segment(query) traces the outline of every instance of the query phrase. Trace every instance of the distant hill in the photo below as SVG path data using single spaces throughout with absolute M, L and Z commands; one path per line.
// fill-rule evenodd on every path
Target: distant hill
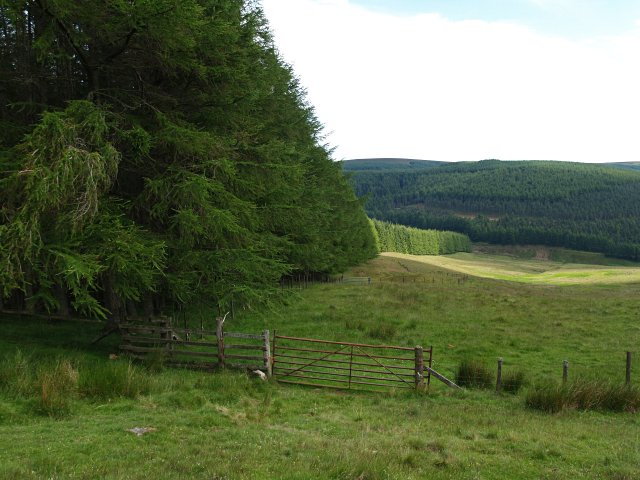
M 456 231 L 468 234 L 473 240 L 505 244 L 541 244 L 600 252 L 614 256 L 636 260 L 640 259 L 640 172 L 628 167 L 635 164 L 591 164 L 545 161 L 507 161 L 489 160 L 457 163 L 429 162 L 422 168 L 407 168 L 408 161 L 421 165 L 417 160 L 397 161 L 395 168 L 391 168 L 392 161 L 375 159 L 358 161 L 365 165 L 388 165 L 384 168 L 350 169 L 357 196 L 368 195 L 367 210 L 371 217 L 416 227 Z
M 640 171 L 640 162 L 616 162 L 612 163 L 608 163 L 602 164 L 602 165 L 614 167 L 623 169 Z
M 368 158 L 364 159 L 358 159 L 346 160 L 342 162 L 343 170 L 347 171 L 388 170 L 408 170 L 429 168 L 449 164 L 447 162 L 428 160 L 409 159 L 399 158 Z

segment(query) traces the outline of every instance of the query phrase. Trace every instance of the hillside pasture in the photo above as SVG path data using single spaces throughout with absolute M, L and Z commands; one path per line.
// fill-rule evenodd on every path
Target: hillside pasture
M 96 394 L 85 386 L 95 372 L 127 371 L 128 359 L 107 360 L 116 347 L 119 339 L 110 337 L 96 349 L 87 345 L 100 325 L 64 322 L 46 323 L 40 319 L 3 317 L 0 343 L 4 372 L 32 372 L 21 376 L 18 390 L 11 374 L 0 381 L 0 478 L 73 478 L 342 479 L 443 479 L 542 478 L 565 479 L 594 478 L 625 480 L 640 477 L 640 418 L 639 414 L 568 410 L 553 415 L 526 408 L 525 393 L 496 395 L 492 390 L 455 391 L 435 382 L 428 394 L 390 390 L 386 395 L 267 384 L 240 372 L 199 373 L 134 364 L 135 374 L 145 386 L 136 396 Z M 461 274 L 417 259 L 383 255 L 346 273 L 373 278 L 372 285 L 318 284 L 302 290 L 283 290 L 283 302 L 267 311 L 242 310 L 225 327 L 237 331 L 277 330 L 277 334 L 366 343 L 434 346 L 434 367 L 451 378 L 463 359 L 482 361 L 494 373 L 496 358 L 504 357 L 504 372 L 523 371 L 528 384 L 561 378 L 563 359 L 570 360 L 569 379 L 580 376 L 618 383 L 624 382 L 624 351 L 634 351 L 632 384 L 640 385 L 640 319 L 637 309 L 640 284 L 583 283 L 576 285 L 534 284 L 470 276 L 460 283 Z M 37 406 L 41 403 L 43 373 L 61 363 L 66 358 L 79 379 L 63 415 L 50 417 Z M 140 437 L 126 430 L 136 426 L 156 429 Z M 519 271 L 521 259 L 513 258 L 510 271 Z
M 599 264 L 580 263 L 572 258 L 568 261 L 557 260 L 553 258 L 525 258 L 496 253 L 468 253 L 464 252 L 442 256 L 418 256 L 389 252 L 381 255 L 421 263 L 431 266 L 478 277 L 517 282 L 544 285 L 572 285 L 591 284 L 614 285 L 619 284 L 640 283 L 640 264 L 633 262 L 608 259 L 602 255 L 590 254 Z

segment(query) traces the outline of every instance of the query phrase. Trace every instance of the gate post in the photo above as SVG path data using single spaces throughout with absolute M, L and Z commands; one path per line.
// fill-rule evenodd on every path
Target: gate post
M 416 390 L 420 388 L 424 385 L 424 356 L 423 347 L 417 345 L 414 350 L 415 352 L 415 386 Z
M 224 368 L 225 364 L 224 351 L 224 334 L 223 329 L 224 317 L 216 317 L 216 328 L 217 348 L 218 362 L 220 368 Z
M 270 348 L 270 337 L 269 330 L 263 330 L 263 341 L 264 339 L 263 348 L 263 352 L 264 366 L 266 370 L 267 377 L 271 379 L 272 373 L 272 362 Z

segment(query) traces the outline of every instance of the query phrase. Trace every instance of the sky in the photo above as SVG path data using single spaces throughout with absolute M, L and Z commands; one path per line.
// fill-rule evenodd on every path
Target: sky
M 281 57 L 294 68 L 324 128 L 326 143 L 333 148 L 334 159 L 394 157 L 451 161 L 491 159 L 555 160 L 589 162 L 640 161 L 640 0 L 261 0 Z

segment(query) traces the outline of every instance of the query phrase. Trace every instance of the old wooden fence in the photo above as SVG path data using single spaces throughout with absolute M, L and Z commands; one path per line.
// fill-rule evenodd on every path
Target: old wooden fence
M 418 346 L 413 348 L 396 346 L 362 344 L 274 335 L 272 343 L 272 361 L 273 375 L 279 383 L 286 383 L 319 387 L 328 387 L 342 389 L 377 389 L 384 388 L 415 389 L 430 385 L 432 360 L 432 348 L 424 349 Z
M 166 365 L 206 370 L 229 367 L 262 371 L 282 383 L 341 389 L 377 390 L 384 389 L 421 389 L 429 387 L 432 376 L 452 387 L 458 386 L 432 369 L 433 348 L 362 344 L 276 335 L 270 340 L 269 330 L 265 330 L 260 334 L 225 332 L 223 328 L 224 320 L 218 317 L 216 330 L 179 328 L 171 325 L 170 319 L 166 319 L 124 323 L 120 325 L 122 343 L 120 349 L 136 358 L 161 361 Z
M 167 365 L 207 370 L 224 367 L 231 367 L 247 369 L 258 369 L 270 374 L 270 366 L 269 331 L 265 330 L 260 334 L 225 332 L 223 328 L 224 319 L 218 318 L 216 330 L 177 328 L 172 326 L 169 319 L 125 323 L 120 326 L 122 342 L 120 349 L 137 358 L 148 359 L 156 357 Z

